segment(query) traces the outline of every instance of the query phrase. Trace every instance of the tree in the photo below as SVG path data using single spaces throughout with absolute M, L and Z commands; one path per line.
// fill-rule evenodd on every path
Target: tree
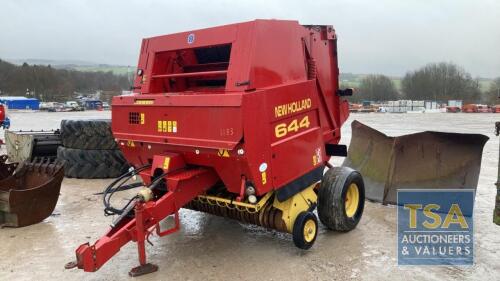
M 445 63 L 431 63 L 415 71 L 406 74 L 402 82 L 402 89 L 404 94 L 407 99 L 418 100 L 437 100 L 444 101 L 454 99 L 460 99 L 466 102 L 477 102 L 480 98 L 481 94 L 478 81 L 472 79 L 471 75 L 462 68 L 452 63 Z
M 498 77 L 493 80 L 493 81 L 490 85 L 490 86 L 489 90 L 485 93 L 485 100 L 487 104 L 500 104 L 500 77 Z
M 380 101 L 395 100 L 399 99 L 399 94 L 393 82 L 389 77 L 382 75 L 368 75 L 361 79 L 359 88 L 353 96 L 353 100 L 358 101 L 368 100 L 371 101 Z
M 46 101 L 64 101 L 72 98 L 73 92 L 92 93 L 99 90 L 118 93 L 122 90 L 129 89 L 130 85 L 128 77 L 124 75 L 115 75 L 111 72 L 84 72 L 72 70 L 61 69 L 57 69 L 51 66 L 31 65 L 23 63 L 20 67 L 1 60 L 0 60 L 0 89 L 3 95 L 8 95 L 21 96 L 25 95 L 28 88 L 34 94 L 36 98 L 42 98 Z

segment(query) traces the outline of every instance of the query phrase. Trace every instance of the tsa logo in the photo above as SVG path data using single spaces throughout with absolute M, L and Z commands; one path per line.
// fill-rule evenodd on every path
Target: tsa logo
M 473 223 L 472 218 L 474 198 L 474 190 L 398 190 L 398 265 L 473 265 Z
M 196 34 L 192 33 L 188 35 L 187 38 L 187 43 L 190 44 L 194 43 L 195 39 L 195 35 Z

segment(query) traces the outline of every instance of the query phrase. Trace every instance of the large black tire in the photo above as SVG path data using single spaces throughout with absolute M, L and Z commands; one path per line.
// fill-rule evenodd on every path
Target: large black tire
M 364 208 L 365 194 L 364 183 L 361 174 L 357 171 L 347 167 L 334 167 L 325 173 L 322 180 L 318 195 L 318 215 L 321 222 L 330 229 L 345 232 L 349 231 L 355 228 L 359 222 L 362 216 Z M 350 209 L 346 202 L 346 197 L 350 187 L 357 189 L 358 198 L 356 206 Z M 356 187 L 351 187 L 352 183 Z M 347 214 L 349 208 L 350 215 Z
M 129 168 L 129 166 L 120 150 L 89 150 L 75 149 L 63 147 L 58 147 L 57 156 L 59 160 L 64 160 L 65 164 L 64 169 L 66 177 L 75 178 L 93 179 L 96 178 L 114 178 L 126 173 Z
M 61 140 L 64 147 L 78 149 L 119 149 L 111 131 L 111 120 L 62 120 L 60 127 Z

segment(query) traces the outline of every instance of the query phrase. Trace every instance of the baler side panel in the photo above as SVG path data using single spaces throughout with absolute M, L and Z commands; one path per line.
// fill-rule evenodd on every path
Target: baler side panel
M 272 110 L 266 99 L 269 94 L 265 91 L 258 91 L 244 94 L 242 110 L 243 108 L 243 118 L 244 136 L 244 147 L 246 152 L 245 159 L 248 164 L 249 173 L 245 175 L 248 179 L 254 183 L 258 195 L 265 194 L 273 189 L 272 177 L 273 173 L 271 166 L 271 149 L 269 145 L 271 137 L 270 133 L 268 116 L 265 112 Z
M 319 115 L 320 106 L 320 102 L 317 94 L 314 80 L 308 80 L 306 81 L 275 88 L 268 90 L 266 97 L 267 102 L 268 128 L 270 136 L 273 173 L 272 179 L 274 188 L 278 189 L 321 165 L 325 159 L 323 137 Z
M 308 45 L 313 45 L 308 48 L 311 50 L 312 56 L 315 60 L 318 89 L 318 95 L 324 95 L 325 99 L 325 103 L 320 109 L 320 113 L 325 142 L 338 143 L 340 139 L 340 130 L 342 123 L 346 120 L 341 120 L 339 107 L 340 103 L 339 96 L 336 94 L 338 89 L 338 67 L 336 43 L 336 38 L 334 30 L 329 26 L 319 26 L 313 33 Z

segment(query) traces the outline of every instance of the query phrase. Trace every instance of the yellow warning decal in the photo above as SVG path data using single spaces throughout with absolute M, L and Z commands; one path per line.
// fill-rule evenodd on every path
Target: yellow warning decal
M 140 113 L 140 124 L 143 125 L 145 124 L 145 114 L 144 113 Z
M 127 141 L 127 146 L 130 147 L 135 147 L 135 145 L 134 141 L 130 140 Z
M 224 149 L 219 149 L 218 154 L 219 157 L 230 157 L 228 150 Z
M 315 151 L 315 155 L 314 153 L 312 157 L 313 166 L 315 166 L 321 163 L 322 161 L 322 159 L 321 148 L 317 148 Z
M 157 131 L 160 132 L 177 133 L 178 129 L 177 125 L 177 121 L 173 120 L 160 120 L 158 121 L 157 122 Z
M 163 168 L 164 170 L 168 170 L 170 161 L 170 158 L 169 157 L 165 157 L 164 159 Z
M 150 105 L 154 104 L 154 100 L 152 99 L 136 99 L 134 102 L 135 105 Z
M 267 177 L 266 172 L 261 172 L 262 185 L 263 184 L 264 186 L 267 182 Z

